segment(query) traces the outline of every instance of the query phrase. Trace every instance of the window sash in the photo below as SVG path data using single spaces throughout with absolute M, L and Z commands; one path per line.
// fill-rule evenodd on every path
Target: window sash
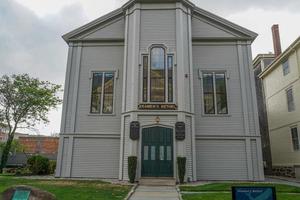
M 161 47 L 153 47 L 150 52 L 150 55 L 142 55 L 142 87 L 141 91 L 142 93 L 141 98 L 142 102 L 161 102 L 165 103 L 170 102 L 174 102 L 174 58 L 173 54 L 166 54 L 166 50 Z M 158 51 L 159 48 L 161 54 L 159 55 L 152 51 Z M 159 58 L 155 58 L 156 55 Z M 163 51 L 163 56 L 162 54 Z
M 282 66 L 284 76 L 290 73 L 289 63 L 288 60 L 284 62 L 283 61 Z
M 293 93 L 293 89 L 291 88 L 286 91 L 287 95 L 287 101 L 288 111 L 291 112 L 295 110 L 294 98 Z
M 202 73 L 203 95 L 203 100 L 204 114 L 209 115 L 221 115 L 228 114 L 228 107 L 227 88 L 226 73 L 224 72 L 204 72 Z
M 299 146 L 299 142 L 298 131 L 297 127 L 293 127 L 295 128 L 291 128 L 292 141 L 293 145 L 293 149 L 296 151 L 298 151 L 300 147 Z
M 115 78 L 115 73 L 113 72 L 106 71 L 104 72 L 92 72 L 92 85 L 91 98 L 90 113 L 95 114 L 113 114 L 114 110 L 114 102 L 115 84 L 114 86 Z M 95 80 L 96 75 L 101 76 L 101 80 L 99 82 L 98 80 L 98 85 L 101 85 L 101 88 L 98 88 L 97 92 L 95 92 L 95 84 L 96 78 Z M 93 110 L 93 105 L 97 105 L 97 111 Z M 96 94 L 98 99 L 96 102 L 93 102 Z

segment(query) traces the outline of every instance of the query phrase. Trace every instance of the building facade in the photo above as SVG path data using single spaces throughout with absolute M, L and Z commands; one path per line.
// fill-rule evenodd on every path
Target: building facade
M 262 79 L 259 77 L 262 72 L 263 71 L 272 63 L 275 58 L 275 54 L 260 54 L 256 56 L 256 57 L 253 61 L 253 71 L 255 79 L 256 93 L 258 105 L 258 112 L 259 118 L 260 132 L 262 140 L 262 150 L 264 167 L 264 171 L 266 175 L 271 175 L 273 174 L 272 169 L 272 159 L 270 142 L 267 112 L 263 83 Z
M 62 120 L 56 173 L 56 177 L 69 177 L 116 178 L 120 180 L 128 180 L 128 156 L 138 156 L 137 180 L 143 177 L 168 177 L 177 178 L 176 157 L 181 156 L 187 157 L 186 170 L 186 181 L 203 180 L 264 180 L 255 88 L 252 70 L 251 43 L 256 38 L 256 34 L 215 15 L 199 8 L 187 0 L 131 0 L 119 9 L 63 36 L 69 47 Z
M 276 57 L 275 60 L 259 75 L 263 82 L 268 118 L 269 130 L 271 146 L 273 169 L 274 173 L 278 175 L 290 176 L 295 177 L 295 166 L 300 165 L 299 131 L 300 129 L 300 37 L 294 43 L 290 45 L 286 51 Z

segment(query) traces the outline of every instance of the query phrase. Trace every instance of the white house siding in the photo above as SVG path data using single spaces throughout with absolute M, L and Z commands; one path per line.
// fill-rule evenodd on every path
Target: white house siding
M 119 162 L 120 142 L 120 138 L 108 138 L 102 137 L 100 138 L 76 138 L 74 139 L 72 164 L 71 177 L 76 177 L 105 178 L 118 178 L 119 168 Z
M 120 134 L 121 115 L 122 97 L 122 84 L 123 60 L 124 46 L 89 46 L 82 48 L 82 52 L 81 67 L 78 92 L 78 100 L 76 118 L 76 127 L 75 131 L 79 133 L 93 133 Z M 115 85 L 114 106 L 114 111 L 113 115 L 108 116 L 90 115 L 91 90 L 91 86 L 92 82 L 91 80 L 93 71 L 113 71 L 120 75 L 115 78 L 114 87 Z
M 222 140 L 218 139 L 214 140 L 207 139 L 207 140 L 200 139 L 196 141 L 197 170 L 197 178 L 200 180 L 248 180 L 247 171 L 247 166 L 245 142 L 244 140 Z
M 136 2 L 109 20 L 102 22 L 95 26 L 93 21 L 90 30 L 81 29 L 78 35 L 70 36 L 71 55 L 68 61 L 68 78 L 64 111 L 65 120 L 62 124 L 62 128 L 60 149 L 57 176 L 64 177 L 83 177 L 116 178 L 123 180 L 128 180 L 128 156 L 135 156 L 139 157 L 137 175 L 138 180 L 141 175 L 141 138 L 134 141 L 130 139 L 130 122 L 139 120 L 141 129 L 156 126 L 168 127 L 174 129 L 174 178 L 177 178 L 176 156 L 183 156 L 187 157 L 186 174 L 186 180 L 260 180 L 264 178 L 261 172 L 261 155 L 259 135 L 255 122 L 255 103 L 252 98 L 251 79 L 249 70 L 251 59 L 249 48 L 249 42 L 237 42 L 237 33 L 233 33 L 231 28 L 224 28 L 221 22 L 217 22 L 204 17 L 178 1 L 168 0 L 175 3 L 157 4 L 145 4 Z M 141 101 L 142 93 L 141 82 L 142 54 L 148 54 L 150 45 L 164 45 L 169 53 L 174 54 L 174 103 L 178 106 L 178 110 L 172 111 L 153 111 L 139 110 L 138 105 Z M 228 97 L 229 115 L 209 117 L 202 115 L 202 85 L 198 70 L 221 70 L 228 71 Z M 93 115 L 89 114 L 91 93 L 91 71 L 116 71 L 118 75 L 115 80 L 115 112 L 110 116 Z M 186 123 L 186 137 L 184 141 L 175 140 L 175 124 L 178 120 Z

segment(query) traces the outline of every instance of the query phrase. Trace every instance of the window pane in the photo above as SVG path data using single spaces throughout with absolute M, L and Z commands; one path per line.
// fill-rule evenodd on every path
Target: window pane
M 155 146 L 151 146 L 151 160 L 155 160 L 156 158 L 156 150 L 155 152 L 156 147 Z
M 148 146 L 144 146 L 144 160 L 148 160 Z
M 173 102 L 173 56 L 168 56 L 168 102 Z
M 283 74 L 286 75 L 290 72 L 289 63 L 288 61 L 285 61 L 282 65 L 283 70 Z
M 160 146 L 160 160 L 164 160 L 164 146 Z
M 299 141 L 298 134 L 298 130 L 296 127 L 291 129 L 292 138 L 293 146 L 294 150 L 299 150 Z
M 295 110 L 295 106 L 294 102 L 293 91 L 294 90 L 290 89 L 288 90 L 287 91 L 287 99 L 288 107 L 288 111 L 291 112 Z
M 167 160 L 169 161 L 173 160 L 172 159 L 171 146 L 167 146 Z
M 148 56 L 143 56 L 143 101 L 146 102 L 148 101 Z
M 103 106 L 103 113 L 105 114 L 109 114 L 113 113 L 113 101 L 114 83 L 114 74 L 110 72 L 111 73 L 105 73 L 104 82 L 104 89 Z
M 217 108 L 218 114 L 226 114 L 228 113 L 227 102 L 227 95 L 226 86 L 225 73 L 221 73 L 219 74 L 215 74 L 216 93 Z
M 204 101 L 204 110 L 205 114 L 215 114 L 214 97 L 214 91 L 213 74 L 211 73 L 206 73 L 204 74 L 203 75 L 203 83 Z
M 100 113 L 101 98 L 102 88 L 102 78 L 103 74 L 101 73 L 93 73 L 92 88 L 91 106 L 91 108 L 90 112 L 93 113 Z
M 150 98 L 152 102 L 164 102 L 165 100 L 165 53 L 163 48 L 153 48 L 151 51 L 151 74 L 150 72 L 151 80 L 151 88 L 150 93 L 151 91 L 151 96 Z

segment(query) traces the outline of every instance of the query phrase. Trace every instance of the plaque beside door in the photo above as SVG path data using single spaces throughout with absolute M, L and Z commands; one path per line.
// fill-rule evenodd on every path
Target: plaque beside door
M 130 139 L 133 140 L 138 140 L 139 138 L 140 127 L 140 123 L 137 121 L 132 121 L 130 124 Z
M 175 125 L 176 140 L 181 140 L 181 141 L 185 139 L 185 123 L 183 122 L 177 122 Z

